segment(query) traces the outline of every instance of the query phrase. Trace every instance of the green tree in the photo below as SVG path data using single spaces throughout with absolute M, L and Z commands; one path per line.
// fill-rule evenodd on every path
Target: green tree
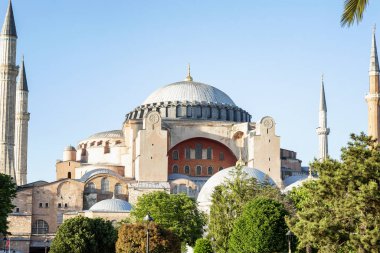
M 194 249 L 194 253 L 213 253 L 212 245 L 211 244 L 210 240 L 209 240 L 205 238 L 199 238 L 196 242 Z
M 8 225 L 7 219 L 8 215 L 12 210 L 14 207 L 14 205 L 12 205 L 12 199 L 16 197 L 17 186 L 14 182 L 11 177 L 5 174 L 0 173 L 0 234 L 7 235 Z
M 91 219 L 86 217 L 79 216 L 67 220 L 60 226 L 50 248 L 50 253 L 110 253 L 115 252 L 115 243 L 117 238 L 117 234 L 111 222 L 100 218 Z
M 380 164 L 380 148 L 373 139 L 362 134 L 358 135 L 351 135 L 351 140 L 346 147 L 342 148 L 341 161 L 329 159 L 323 162 L 314 161 L 311 166 L 318 171 L 319 179 L 313 182 L 305 183 L 301 188 L 304 195 L 298 203 L 299 209 L 295 216 L 287 220 L 288 224 L 299 239 L 299 247 L 303 248 L 310 244 L 314 248 L 322 252 L 379 252 L 380 246 Z
M 211 197 L 211 203 L 209 225 L 209 237 L 213 239 L 213 247 L 216 252 L 224 253 L 228 252 L 230 234 L 233 228 L 233 225 L 237 217 L 241 215 L 244 205 L 249 201 L 259 196 L 264 196 L 269 198 L 273 198 L 288 205 L 279 191 L 276 187 L 271 186 L 266 183 L 262 184 L 258 182 L 255 178 L 249 177 L 244 171 L 242 166 L 237 166 L 232 172 L 231 178 L 226 180 L 223 184 L 216 187 Z
M 343 13 L 341 17 L 341 25 L 343 26 L 348 25 L 346 26 L 351 26 L 355 21 L 358 23 L 363 19 L 363 15 L 365 10 L 369 3 L 369 0 L 345 0 L 344 5 L 344 9 Z
M 135 224 L 122 224 L 119 230 L 118 235 L 118 239 L 116 243 L 116 253 L 145 253 L 147 244 L 147 224 L 139 223 Z M 181 242 L 178 236 L 171 231 L 167 229 L 165 229 L 153 222 L 149 223 L 149 233 L 150 237 L 149 244 L 149 252 L 154 253 L 181 253 Z
M 285 235 L 288 229 L 284 219 L 287 212 L 282 204 L 274 200 L 265 198 L 257 198 L 248 202 L 243 211 L 242 215 L 236 220 L 229 242 L 229 252 L 234 253 L 246 252 L 257 253 L 262 253 L 283 252 L 287 247 L 287 243 Z
M 163 227 L 172 231 L 179 236 L 181 241 L 190 245 L 194 245 L 196 239 L 202 237 L 203 231 L 203 227 L 205 224 L 205 216 L 198 210 L 196 202 L 191 198 L 183 194 L 171 194 L 161 191 L 156 191 L 151 193 L 145 194 L 138 198 L 138 200 L 131 214 L 137 220 L 141 222 L 148 212 L 153 217 L 155 222 Z

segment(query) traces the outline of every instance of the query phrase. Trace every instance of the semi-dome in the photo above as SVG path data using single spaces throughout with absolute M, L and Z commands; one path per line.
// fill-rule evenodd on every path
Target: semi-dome
M 198 196 L 197 201 L 201 207 L 205 207 L 203 206 L 209 207 L 211 200 L 211 196 L 216 186 L 223 184 L 227 179 L 232 179 L 232 172 L 237 168 L 233 167 L 230 167 L 220 171 L 209 178 L 202 188 Z M 267 182 L 273 185 L 275 185 L 274 181 L 266 174 L 260 170 L 244 166 L 243 170 L 247 175 L 247 177 L 252 178 L 256 178 L 259 183 Z
M 130 203 L 126 201 L 120 199 L 116 199 L 112 198 L 114 199 L 108 199 L 98 202 L 92 206 L 89 210 L 92 211 L 111 212 L 130 212 L 130 211 L 132 207 Z
M 182 81 L 167 85 L 153 92 L 143 103 L 143 105 L 147 104 L 151 104 L 164 102 L 185 101 L 193 103 L 204 103 L 221 104 L 226 105 L 235 106 L 235 104 L 229 96 L 222 91 L 210 85 L 198 82 L 188 81 Z

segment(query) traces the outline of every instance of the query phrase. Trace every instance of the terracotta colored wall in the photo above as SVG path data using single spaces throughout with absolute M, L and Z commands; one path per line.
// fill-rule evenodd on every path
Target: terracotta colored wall
M 185 174 L 184 169 L 186 165 L 190 166 L 190 176 L 211 176 L 207 173 L 209 165 L 213 167 L 213 174 L 219 171 L 219 167 L 227 168 L 235 165 L 237 160 L 237 159 L 228 147 L 218 142 L 209 139 L 203 138 L 193 138 L 180 143 L 173 147 L 168 153 L 168 172 L 169 174 L 173 173 L 173 165 L 178 165 L 180 174 Z M 197 144 L 202 144 L 202 149 L 212 148 L 212 160 L 204 159 L 189 159 L 191 160 L 185 158 L 185 148 L 195 149 Z M 173 160 L 173 151 L 178 149 L 179 159 L 177 160 Z M 202 166 L 202 175 L 196 175 L 196 166 Z M 224 152 L 224 160 L 220 160 L 219 157 L 220 152 Z

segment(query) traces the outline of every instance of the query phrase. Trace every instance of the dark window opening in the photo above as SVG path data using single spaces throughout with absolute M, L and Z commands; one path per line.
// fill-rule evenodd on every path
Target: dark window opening
M 173 173 L 178 173 L 179 172 L 178 167 L 179 166 L 175 165 L 173 167 Z
M 184 173 L 186 174 L 190 174 L 190 168 L 187 164 L 184 168 Z
M 62 208 L 62 204 L 60 203 L 58 203 L 58 208 Z
M 202 144 L 196 144 L 195 153 L 195 159 L 202 159 Z
M 197 175 L 201 175 L 202 173 L 202 167 L 201 166 L 197 166 L 196 169 L 196 173 Z
M 186 147 L 185 150 L 185 159 L 190 160 L 191 158 L 191 152 L 189 147 Z
M 49 203 L 45 203 L 45 208 L 48 208 L 49 207 Z
M 179 160 L 179 155 L 178 150 L 174 150 L 172 154 L 173 160 Z
M 212 148 L 210 147 L 208 148 L 207 149 L 207 159 L 210 160 L 212 159 Z
M 68 206 L 67 202 L 66 204 L 65 202 L 64 207 L 67 208 Z
M 17 207 L 15 212 L 18 213 L 19 213 L 19 208 Z
M 220 166 L 219 171 L 223 170 L 223 167 L 221 167 Z
M 71 172 L 68 172 L 68 178 L 71 179 Z
M 226 158 L 224 158 L 224 153 L 222 152 L 220 152 L 219 155 L 219 160 L 222 161 Z
M 43 203 L 39 203 L 39 207 L 42 208 L 43 207 Z
M 211 167 L 208 167 L 208 175 L 212 175 L 213 173 L 213 167 L 209 166 Z

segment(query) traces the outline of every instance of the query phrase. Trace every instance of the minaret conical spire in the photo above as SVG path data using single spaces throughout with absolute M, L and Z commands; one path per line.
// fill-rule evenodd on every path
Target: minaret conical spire
M 325 96 L 324 83 L 324 78 L 322 74 L 321 81 L 321 87 L 320 104 L 320 111 L 326 111 L 327 113 L 327 109 Z
M 17 33 L 16 28 L 13 11 L 12 4 L 11 0 L 9 2 L 7 11 L 1 33 L 3 35 L 13 36 L 17 37 Z
M 372 42 L 370 60 L 370 64 L 369 69 L 370 75 L 373 74 L 378 74 L 379 72 L 379 67 L 377 51 L 376 38 L 375 31 L 376 33 L 376 25 L 374 25 L 373 29 L 372 38 Z
M 24 57 L 22 57 L 22 59 L 20 71 L 19 81 L 17 87 L 18 90 L 28 91 L 28 88 L 26 74 L 24 61 Z

